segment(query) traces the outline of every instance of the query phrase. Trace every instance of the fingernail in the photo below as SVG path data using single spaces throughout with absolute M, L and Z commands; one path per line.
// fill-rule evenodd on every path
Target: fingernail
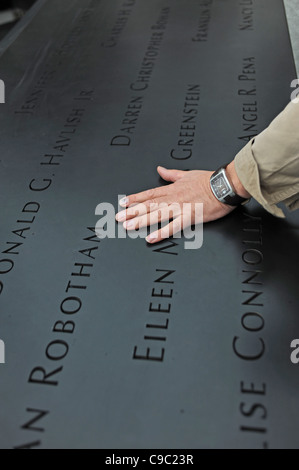
M 129 228 L 133 227 L 134 223 L 133 221 L 127 221 L 129 222 L 125 222 L 124 225 L 125 228 Z
M 126 206 L 128 204 L 129 200 L 127 197 L 122 198 L 119 202 L 119 205 L 122 206 Z
M 125 211 L 121 211 L 123 212 L 119 212 L 116 216 L 116 220 L 118 221 L 121 221 L 125 220 L 126 216 L 126 212 Z
M 156 234 L 154 233 L 151 234 L 146 237 L 146 241 L 150 243 L 154 242 L 158 238 Z

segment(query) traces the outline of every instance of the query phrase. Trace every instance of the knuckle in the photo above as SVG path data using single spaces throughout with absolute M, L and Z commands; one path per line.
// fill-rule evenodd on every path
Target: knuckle
M 140 216 L 147 212 L 147 207 L 146 203 L 139 203 L 135 208 L 136 214 Z
M 139 214 L 137 214 L 135 209 L 133 208 L 132 208 L 128 210 L 126 214 L 126 217 L 135 217 Z
M 145 194 L 146 198 L 150 200 L 151 199 L 154 197 L 154 190 L 152 189 L 148 190 L 147 190 Z
M 155 198 L 151 198 L 146 201 L 146 207 L 151 210 L 151 211 L 156 209 L 157 205 L 157 200 Z

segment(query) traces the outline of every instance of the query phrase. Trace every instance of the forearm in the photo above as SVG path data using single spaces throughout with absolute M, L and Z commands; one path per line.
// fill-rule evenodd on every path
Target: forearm
M 226 171 L 228 178 L 232 185 L 237 195 L 238 195 L 246 199 L 250 199 L 251 195 L 244 187 L 236 171 L 235 166 L 235 162 L 233 161 L 227 166 Z
M 260 134 L 241 150 L 235 159 L 234 164 L 235 171 L 243 187 L 261 204 L 270 212 L 276 216 L 283 217 L 284 215 L 281 209 L 277 207 L 278 203 L 283 202 L 291 209 L 296 209 L 299 205 L 299 105 L 290 103 L 285 109 L 270 125 L 267 129 Z

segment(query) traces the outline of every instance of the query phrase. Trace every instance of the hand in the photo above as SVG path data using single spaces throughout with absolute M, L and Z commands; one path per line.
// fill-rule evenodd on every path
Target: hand
M 169 222 L 169 224 L 158 230 L 150 234 L 146 239 L 149 243 L 156 243 L 175 234 L 185 228 L 187 221 L 189 226 L 194 225 L 200 222 L 209 222 L 225 216 L 234 210 L 234 207 L 223 204 L 216 199 L 210 187 L 210 178 L 213 172 L 196 170 L 192 171 L 168 170 L 160 166 L 157 168 L 159 175 L 166 181 L 174 183 L 128 196 L 120 202 L 120 206 L 128 208 L 116 214 L 116 220 L 123 223 L 125 229 L 132 230 L 161 222 Z M 191 218 L 188 216 L 188 222 L 184 216 L 183 209 L 183 203 L 191 203 Z M 203 220 L 198 220 L 198 216 L 195 208 L 195 203 L 203 203 Z M 239 186 L 239 194 L 243 193 L 245 198 L 248 194 L 244 188 L 240 189 L 241 184 L 239 180 L 237 185 L 235 180 L 234 185 L 236 189 Z M 227 169 L 227 171 L 234 169 L 233 162 Z M 232 179 L 235 179 L 236 174 L 234 174 Z

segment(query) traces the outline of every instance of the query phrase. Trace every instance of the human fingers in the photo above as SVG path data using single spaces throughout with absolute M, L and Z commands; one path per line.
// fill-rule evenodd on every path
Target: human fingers
M 119 201 L 119 205 L 122 207 L 128 207 L 133 204 L 140 203 L 147 201 L 151 201 L 156 198 L 164 195 L 166 191 L 165 192 L 165 187 L 159 187 L 151 189 L 142 192 L 130 195 L 125 197 Z
M 124 222 L 124 226 L 127 230 L 131 230 L 138 229 L 148 226 L 156 225 L 159 223 L 168 222 L 173 219 L 181 215 L 181 206 L 178 204 L 172 204 L 170 205 L 166 203 L 159 204 L 158 210 L 151 211 L 146 214 L 132 219 L 128 221 Z
M 183 227 L 183 222 L 181 217 L 178 217 L 164 227 L 158 230 L 153 232 L 147 237 L 146 236 L 146 241 L 151 244 L 157 243 L 165 239 L 167 239 L 177 233 L 181 231 Z
M 175 182 L 185 176 L 186 172 L 184 171 L 173 169 L 170 170 L 165 168 L 161 166 L 158 166 L 157 170 L 159 174 L 165 181 L 174 182 Z

